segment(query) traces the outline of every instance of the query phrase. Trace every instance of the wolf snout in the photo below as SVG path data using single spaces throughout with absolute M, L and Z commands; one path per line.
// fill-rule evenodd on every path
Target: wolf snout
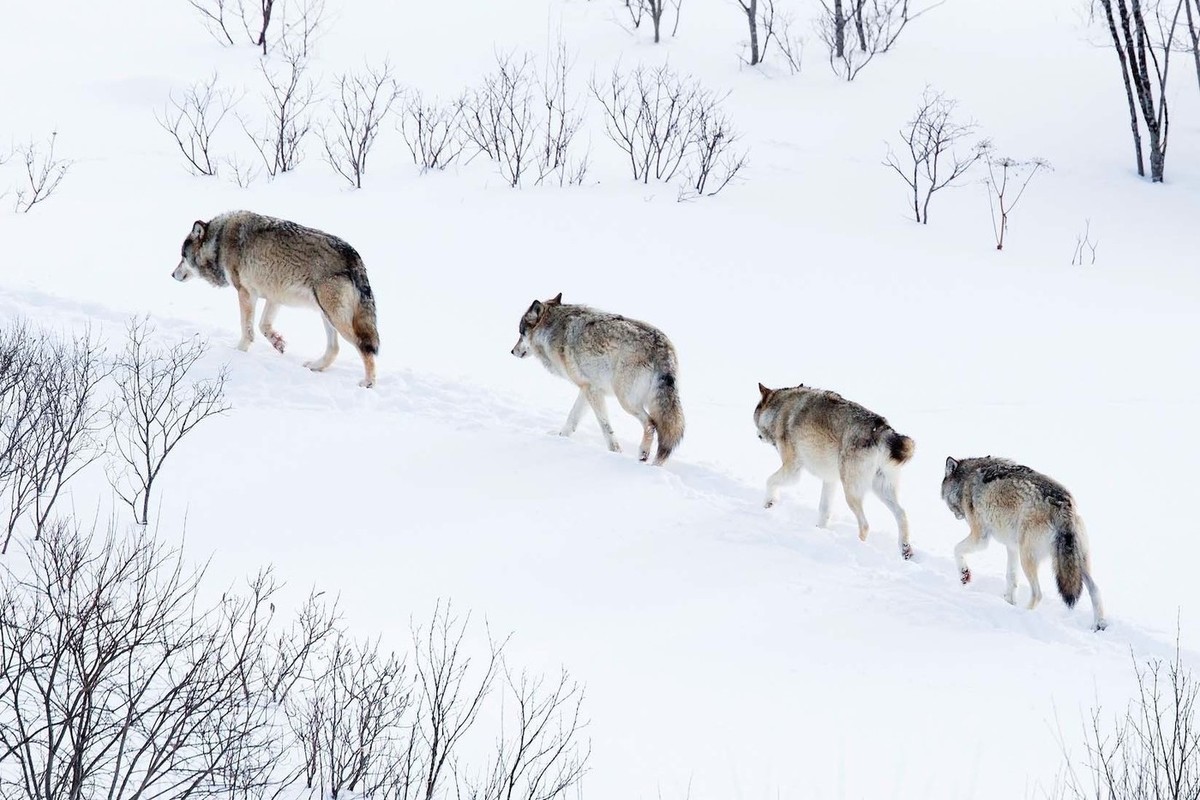
M 528 349 L 523 347 L 520 341 L 510 350 L 511 354 L 519 358 L 525 358 L 528 354 Z

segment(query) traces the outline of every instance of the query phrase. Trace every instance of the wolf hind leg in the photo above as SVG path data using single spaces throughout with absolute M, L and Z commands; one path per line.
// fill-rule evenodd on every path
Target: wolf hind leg
M 616 394 L 618 402 L 626 412 L 637 419 L 642 424 L 643 434 L 639 449 L 639 460 L 645 462 L 649 460 L 651 447 L 655 433 L 655 427 L 647 410 L 628 396 L 623 391 Z
M 829 523 L 831 512 L 831 506 L 834 494 L 836 490 L 836 482 L 832 480 L 823 480 L 818 510 L 818 517 L 817 526 L 823 528 L 827 528 Z
M 621 448 L 615 437 L 608 415 L 604 391 L 590 385 L 583 390 L 596 418 L 609 450 L 613 452 L 620 452 Z
M 902 557 L 907 560 L 911 558 L 913 553 L 910 541 L 908 517 L 905 511 L 898 501 L 897 490 L 894 476 L 880 469 L 875 475 L 873 487 L 875 493 L 894 516 L 898 527 L 899 546 Z
M 322 371 L 328 368 L 336 358 L 339 351 L 338 334 L 336 328 L 326 314 L 322 312 L 321 316 L 326 335 L 326 352 L 319 358 L 305 362 L 304 366 L 314 371 Z
M 1038 560 L 1036 555 L 1027 548 L 1021 547 L 1020 559 L 1022 567 L 1031 589 L 1031 597 L 1027 608 L 1032 611 L 1040 602 L 1043 596 L 1038 575 Z
M 870 475 L 865 475 L 861 464 L 849 464 L 843 459 L 841 470 L 841 479 L 847 503 L 857 520 L 860 540 L 866 541 L 869 531 L 869 524 L 863 508 L 863 500 L 870 483 Z
M 273 327 L 275 318 L 280 307 L 278 303 L 268 298 L 265 302 L 260 319 L 259 330 L 270 343 L 274 349 L 281 353 L 285 352 L 286 343 L 283 337 Z
M 1090 559 L 1085 564 L 1085 570 L 1083 576 L 1084 585 L 1087 589 L 1092 604 L 1094 617 L 1094 629 L 1097 631 L 1103 631 L 1107 626 L 1101 595 L 1097 586 L 1090 573 Z

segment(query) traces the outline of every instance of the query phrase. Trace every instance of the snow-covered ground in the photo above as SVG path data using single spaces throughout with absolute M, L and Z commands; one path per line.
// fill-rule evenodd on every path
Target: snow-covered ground
M 427 3 L 329 0 L 334 22 L 316 52 L 319 75 L 388 57 L 403 84 L 448 97 L 477 80 L 500 50 L 543 52 L 560 37 L 576 55 L 573 91 L 619 64 L 668 63 L 721 92 L 751 154 L 745 179 L 716 198 L 677 204 L 673 187 L 634 184 L 590 107 L 591 179 L 584 187 L 507 189 L 483 158 L 443 173 L 419 175 L 389 126 L 361 191 L 349 191 L 319 158 L 316 140 L 298 171 L 242 190 L 226 180 L 192 178 L 153 116 L 172 92 L 215 71 L 254 109 L 261 81 L 253 48 L 220 48 L 185 3 L 80 4 L 68 14 L 41 2 L 9 8 L 0 35 L 1 140 L 57 132 L 60 153 L 77 161 L 56 196 L 27 215 L 0 214 L 0 323 L 17 315 L 60 330 L 91 323 L 116 336 L 129 314 L 150 313 L 165 337 L 201 332 L 214 342 L 205 370 L 229 362 L 232 411 L 182 444 L 164 476 L 161 520 L 186 524 L 186 549 L 226 581 L 270 562 L 298 593 L 313 584 L 339 593 L 353 627 L 404 647 L 410 617 L 425 617 L 440 597 L 487 617 L 522 663 L 552 671 L 562 664 L 587 686 L 593 756 L 583 795 L 597 798 L 1022 797 L 1050 781 L 1091 705 L 1119 706 L 1132 690 L 1131 659 L 1170 653 L 1178 618 L 1187 658 L 1200 644 L 1193 560 L 1199 554 L 1193 484 L 1200 347 L 1195 221 L 1200 210 L 1200 102 L 1183 69 L 1174 81 L 1168 183 L 1155 187 L 1134 176 L 1118 65 L 1074 2 L 950 0 L 912 23 L 895 48 L 848 85 L 832 77 L 809 25 L 818 3 L 788 3 L 808 38 L 803 74 L 739 64 L 745 26 L 733 1 L 686 0 L 678 37 L 657 45 L 620 27 L 617 0 Z M 313 313 L 284 310 L 277 325 L 291 345 L 282 357 L 261 341 L 238 353 L 235 293 L 169 279 L 191 221 L 243 206 L 341 234 L 363 254 L 380 308 L 380 383 L 372 392 L 355 387 L 362 367 L 348 347 L 325 375 L 301 367 L 324 343 Z M 608 454 L 589 415 L 572 441 L 556 437 L 575 389 L 508 353 L 530 300 L 563 297 L 650 321 L 671 335 L 680 355 L 687 437 L 665 470 L 636 463 L 637 422 L 611 409 L 626 454 Z M 1057 477 L 1075 492 L 1089 525 L 1095 570 L 1113 624 L 1094 635 L 1086 602 L 1071 612 L 1052 593 L 1035 613 L 1003 603 L 1000 548 L 974 557 L 975 583 L 959 586 L 950 550 L 966 532 L 938 497 L 944 456 L 1008 455 Z M 918 555 L 907 564 L 896 556 L 894 522 L 875 500 L 866 508 L 875 532 L 864 546 L 840 501 L 831 531 L 815 529 L 817 485 L 808 477 L 769 513 L 761 508 L 763 483 L 778 457 L 756 439 L 751 419 L 759 383 L 831 387 L 881 413 L 919 445 L 901 487 Z M 1050 160 L 1014 214 L 1006 251 L 993 250 L 985 189 L 975 182 L 935 197 L 928 227 L 907 218 L 904 187 L 880 162 L 928 83 L 956 98 L 1003 153 Z M 1069 264 L 1086 219 L 1100 244 L 1095 266 Z M 92 473 L 75 484 L 74 505 L 94 509 L 104 478 Z M 237 123 L 224 126 L 218 149 L 251 154 Z

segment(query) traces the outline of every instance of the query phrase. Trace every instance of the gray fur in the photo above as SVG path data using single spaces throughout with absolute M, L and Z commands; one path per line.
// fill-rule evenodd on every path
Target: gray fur
M 1086 586 L 1093 606 L 1095 628 L 1102 631 L 1106 626 L 1101 596 L 1092 577 L 1086 530 L 1073 497 L 1064 486 L 1046 475 L 1006 459 L 988 456 L 979 458 L 947 459 L 941 495 L 956 518 L 968 520 L 971 533 L 954 548 L 963 584 L 970 581 L 971 573 L 965 562 L 965 554 L 985 548 L 988 538 L 994 538 L 1009 550 L 1005 600 L 1014 604 L 1017 583 L 1016 564 L 1020 562 L 1031 588 L 1030 610 L 1037 606 L 1042 596 L 1038 574 L 1039 564 L 1048 557 L 1052 558 L 1059 593 L 1068 606 L 1073 606 Z
M 781 486 L 798 478 L 804 469 L 811 472 L 823 482 L 817 525 L 828 526 L 833 493 L 838 482 L 842 485 L 847 502 L 858 522 L 860 539 L 866 540 L 869 529 L 862 505 L 866 492 L 873 491 L 893 513 L 899 529 L 899 549 L 906 560 L 912 556 L 907 516 L 898 499 L 899 468 L 911 458 L 915 448 L 913 440 L 896 432 L 883 417 L 833 392 L 803 386 L 774 390 L 759 384 L 761 399 L 753 414 L 759 438 L 775 447 L 782 460 L 781 468 L 768 479 L 765 505 L 768 509 L 778 502 Z
M 371 386 L 375 381 L 375 356 L 379 348 L 375 301 L 362 259 L 354 248 L 338 237 L 296 223 L 246 211 L 234 211 L 218 215 L 208 222 L 196 221 L 181 248 L 181 260 L 172 276 L 181 281 L 198 276 L 219 287 L 232 284 L 238 292 L 242 334 L 238 347 L 247 351 L 254 338 L 253 315 L 259 298 L 266 300 L 259 329 L 277 350 L 284 352 L 285 340 L 273 329 L 273 320 L 280 306 L 310 307 L 320 311 L 328 339 L 325 355 L 305 365 L 318 372 L 327 368 L 338 355 L 338 333 L 354 345 L 362 356 L 366 375 L 360 385 Z
M 646 323 L 579 305 L 562 304 L 560 295 L 548 301 L 534 301 L 519 321 L 519 338 L 511 354 L 523 358 L 533 353 L 550 372 L 573 382 L 581 390 L 560 435 L 572 435 L 586 406 L 590 405 L 611 451 L 620 451 L 608 419 L 605 397 L 613 394 L 625 411 L 639 420 L 644 428 L 639 459 L 648 460 L 653 439 L 657 435 L 658 445 L 654 464 L 662 465 L 683 438 L 684 420 L 677 387 L 678 365 L 674 347 L 664 333 Z

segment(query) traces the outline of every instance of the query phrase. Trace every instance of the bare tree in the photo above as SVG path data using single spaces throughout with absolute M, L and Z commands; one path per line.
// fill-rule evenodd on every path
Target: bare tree
M 212 139 L 228 112 L 235 107 L 237 99 L 231 89 L 217 89 L 218 75 L 214 73 L 208 80 L 194 83 L 178 98 L 172 91 L 169 103 L 160 116 L 156 111 L 155 117 L 159 125 L 170 134 L 189 165 L 189 171 L 195 175 L 216 176 L 219 162 L 213 153 Z
M 243 19 L 243 13 L 242 0 L 189 0 L 189 4 L 200 14 L 206 29 L 215 39 L 223 44 L 234 45 L 235 41 L 229 29 L 235 15 L 239 20 Z
M 680 199 L 716 195 L 730 183 L 747 163 L 747 153 L 736 146 L 740 137 L 726 116 L 715 103 L 700 103 L 693 107 L 689 126 L 692 138 L 691 155 L 684 165 L 684 175 L 687 185 L 680 191 Z
M 312 53 L 317 41 L 327 30 L 326 0 L 279 0 L 281 4 L 279 20 L 279 40 L 282 48 L 303 58 L 308 58 Z
M 251 4 L 257 13 L 248 15 L 243 11 L 242 17 L 244 26 L 247 34 L 255 45 L 261 47 L 264 57 L 268 51 L 268 33 L 276 0 L 251 0 Z
M 585 723 L 581 717 L 583 690 L 564 670 L 553 684 L 540 677 L 534 678 L 525 673 L 515 676 L 505 668 L 506 691 L 503 703 L 500 734 L 497 742 L 495 760 L 484 784 L 472 793 L 481 800 L 553 800 L 564 797 L 567 791 L 578 784 L 584 775 L 590 751 L 580 740 Z
M 816 24 L 818 35 L 827 48 L 830 65 L 834 72 L 848 81 L 854 80 L 861 71 L 876 55 L 888 52 L 910 22 L 940 4 L 936 3 L 916 12 L 912 9 L 908 0 L 833 0 L 832 4 L 827 0 L 821 0 L 822 10 Z
M 513 56 L 497 54 L 496 70 L 486 76 L 482 84 L 465 97 L 462 115 L 462 129 L 465 136 L 479 151 L 496 163 L 504 179 L 514 188 L 520 186 L 524 175 L 531 165 L 538 137 L 534 111 L 533 86 L 533 59 L 527 54 L 519 60 Z
M 1099 0 L 1105 15 L 1111 41 L 1119 60 L 1129 111 L 1138 175 L 1145 176 L 1140 125 L 1144 125 L 1149 141 L 1148 147 L 1152 182 L 1162 182 L 1164 175 L 1169 128 L 1169 117 L 1166 93 L 1169 65 L 1183 0 L 1169 0 L 1164 17 L 1160 0 L 1150 0 L 1150 16 L 1159 23 L 1157 32 L 1147 24 L 1147 13 L 1140 0 Z
M 321 135 L 327 161 L 334 170 L 356 188 L 361 188 L 369 154 L 378 135 L 381 126 L 402 93 L 386 60 L 379 68 L 368 66 L 361 72 L 344 74 L 339 78 L 337 95 L 333 103 L 331 122 L 322 126 Z
M 283 67 L 279 70 L 272 70 L 265 61 L 259 66 L 270 90 L 263 96 L 267 107 L 268 119 L 261 132 L 252 133 L 245 120 L 241 120 L 242 127 L 259 153 L 269 178 L 293 170 L 303 158 L 302 143 L 313 127 L 311 108 L 316 101 L 316 86 L 307 76 L 307 60 L 296 53 L 286 53 Z
M 799 74 L 802 70 L 804 47 L 804 38 L 792 32 L 793 19 L 786 14 L 776 22 L 777 32 L 775 36 L 780 52 L 792 75 Z
M 1200 0 L 1182 0 L 1185 12 L 1187 31 L 1189 38 L 1187 50 L 1192 54 L 1197 76 L 1198 84 L 1200 84 Z
M 0 333 L 0 492 L 8 496 L 8 511 L 4 519 L 4 539 L 0 553 L 6 552 L 19 523 L 28 518 L 36 540 L 52 521 L 51 514 L 66 485 L 104 451 L 99 435 L 103 425 L 103 409 L 99 389 L 108 372 L 100 345 L 87 332 L 68 340 L 46 333 L 35 334 L 20 322 Z
M 749 32 L 749 41 L 750 55 L 747 63 L 752 66 L 759 64 L 764 60 L 770 43 L 775 38 L 776 14 L 774 0 L 734 0 L 746 16 Z M 763 33 L 760 40 L 760 28 Z
M 138 524 L 148 525 L 151 493 L 167 458 L 183 438 L 202 422 L 230 409 L 224 395 L 226 376 L 224 368 L 212 379 L 195 379 L 192 370 L 208 350 L 207 343 L 197 338 L 180 341 L 164 348 L 150 341 L 155 331 L 148 321 L 134 320 L 129 323 L 125 349 L 117 359 L 115 372 L 116 394 L 110 412 L 114 454 L 108 471 L 110 483 L 116 493 L 131 509 Z
M 954 118 L 957 102 L 927 87 L 917 112 L 900 133 L 905 151 L 904 156 L 897 155 L 889 146 L 884 164 L 894 170 L 907 184 L 912 194 L 912 209 L 917 222 L 927 225 L 931 198 L 936 192 L 956 184 L 983 155 L 989 144 L 985 141 L 976 142 L 967 153 L 960 153 L 959 149 L 974 133 L 976 126 L 973 122 L 961 123 Z
M 1093 266 L 1096 262 L 1096 253 L 1098 246 L 1098 240 L 1093 240 L 1091 235 L 1090 220 L 1085 220 L 1085 230 L 1076 236 L 1075 245 L 1071 262 L 1073 266 L 1081 266 L 1087 263 Z
M 1040 158 L 1035 158 L 1025 161 L 1019 161 L 1008 157 L 994 156 L 990 147 L 983 150 L 983 157 L 988 170 L 988 177 L 984 179 L 989 195 L 989 205 L 991 212 L 997 250 L 1002 250 L 1007 232 L 1009 215 L 1021 198 L 1030 182 L 1039 171 L 1051 169 L 1049 162 Z
M 1133 664 L 1138 692 L 1123 712 L 1106 721 L 1099 708 L 1093 710 L 1085 731 L 1086 754 L 1079 769 L 1068 758 L 1059 797 L 1080 800 L 1099 797 L 1108 800 L 1195 800 L 1200 794 L 1200 684 L 1183 663 L 1177 646 L 1174 658 L 1166 662 L 1157 659 L 1143 665 Z
M 52 132 L 45 142 L 32 141 L 17 148 L 15 152 L 23 162 L 25 176 L 21 186 L 15 192 L 15 212 L 28 213 L 35 205 L 48 199 L 55 192 L 73 164 L 71 160 L 58 158 L 55 154 L 57 132 Z
M 424 170 L 444 168 L 457 161 L 465 146 L 461 130 L 461 116 L 463 112 L 463 103 L 461 99 L 445 104 L 435 101 L 426 101 L 418 91 L 410 92 L 400 112 L 398 128 L 415 164 Z

